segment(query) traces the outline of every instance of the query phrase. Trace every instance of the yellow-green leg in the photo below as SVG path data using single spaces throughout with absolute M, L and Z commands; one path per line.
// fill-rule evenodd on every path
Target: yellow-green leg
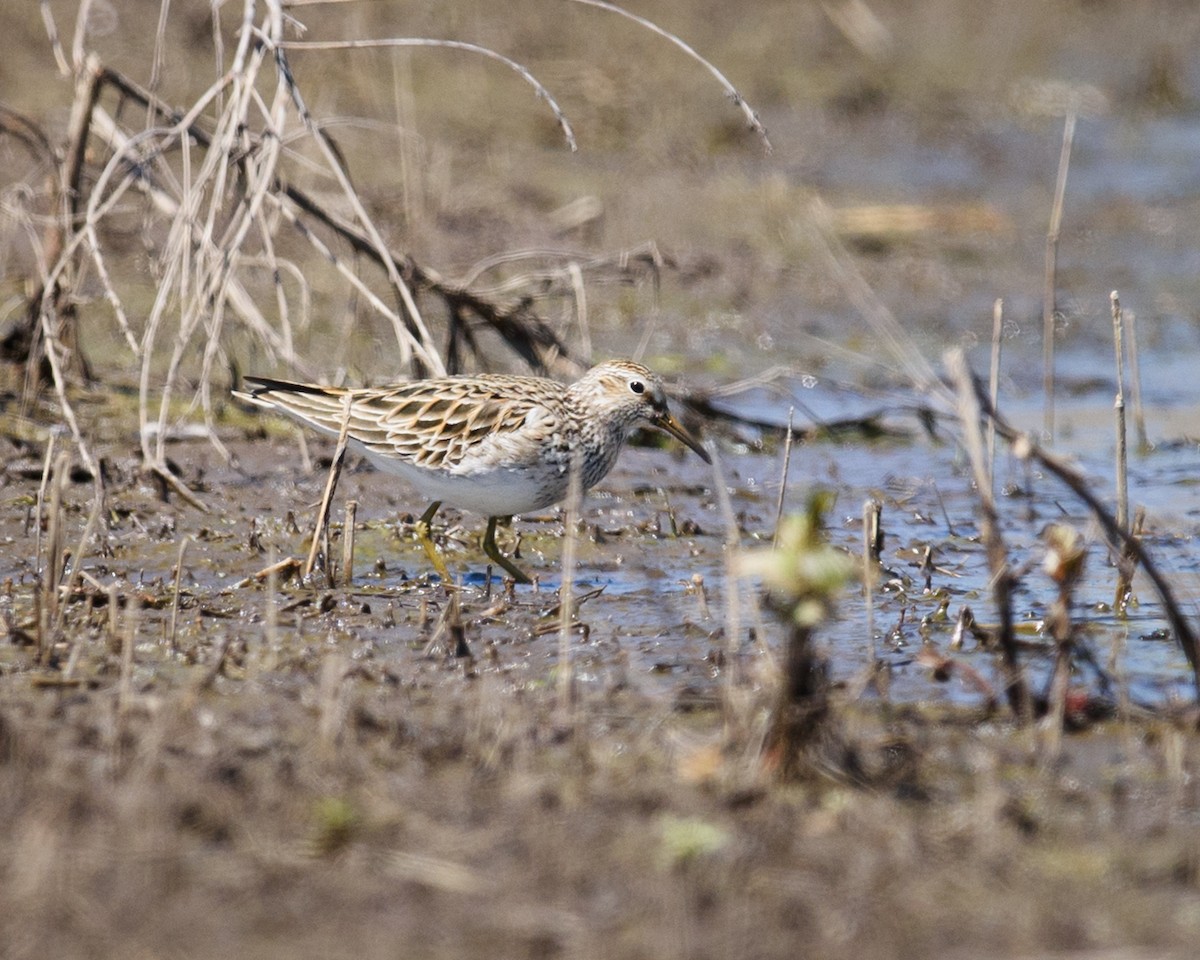
M 434 501 L 418 520 L 415 526 L 415 531 L 419 541 L 427 557 L 444 584 L 451 584 L 452 580 L 447 567 L 432 539 L 431 532 L 431 521 L 441 505 L 441 501 Z
M 532 583 L 531 578 L 501 553 L 495 541 L 495 531 L 498 518 L 494 516 L 489 518 L 482 544 L 483 549 L 487 556 L 506 571 L 518 583 Z

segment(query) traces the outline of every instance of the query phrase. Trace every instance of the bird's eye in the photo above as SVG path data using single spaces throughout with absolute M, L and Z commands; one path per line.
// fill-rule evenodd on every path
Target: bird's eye
M 633 380 L 629 382 L 629 387 L 634 394 L 643 394 L 645 391 L 645 384 L 639 380 Z

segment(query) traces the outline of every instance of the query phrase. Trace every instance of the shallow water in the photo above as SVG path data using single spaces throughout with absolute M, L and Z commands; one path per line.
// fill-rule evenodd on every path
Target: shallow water
M 837 678 L 853 682 L 869 664 L 872 647 L 891 666 L 891 697 L 978 703 L 979 690 L 933 680 L 915 658 L 924 642 L 947 654 L 956 615 L 967 604 L 983 624 L 994 620 L 984 553 L 977 539 L 977 505 L 949 413 L 940 411 L 931 437 L 917 414 L 931 401 L 913 393 L 839 292 L 814 291 L 803 265 L 787 264 L 761 294 L 757 274 L 778 251 L 765 242 L 750 255 L 749 299 L 734 312 L 718 301 L 713 316 L 662 334 L 685 360 L 723 359 L 723 374 L 696 373 L 708 387 L 782 363 L 801 371 L 789 380 L 716 402 L 721 407 L 782 427 L 793 407 L 798 428 L 867 417 L 896 435 L 872 441 L 855 432 L 797 446 L 786 482 L 785 508 L 800 510 L 814 486 L 837 493 L 828 524 L 830 541 L 859 556 L 862 502 L 871 497 L 884 503 L 885 571 L 874 598 L 874 638 L 860 588 L 849 589 L 821 634 Z M 1200 191 L 1200 123 L 1192 111 L 1161 116 L 1121 113 L 1080 119 L 1072 158 L 1059 260 L 1059 336 L 1054 451 L 1071 459 L 1108 504 L 1113 501 L 1114 397 L 1108 293 L 1118 286 L 1126 309 L 1136 313 L 1149 450 L 1137 451 L 1130 391 L 1130 501 L 1147 509 L 1145 542 L 1192 614 L 1196 605 L 1200 383 L 1194 373 L 1198 335 L 1191 305 L 1199 294 L 1193 214 Z M 1006 299 L 1000 408 L 1020 428 L 1041 431 L 1041 265 L 1062 120 L 1031 120 L 989 103 L 955 119 L 898 108 L 865 118 L 834 120 L 803 111 L 766 117 L 780 150 L 737 159 L 751 193 L 757 176 L 817 190 L 834 210 L 861 204 L 910 204 L 935 209 L 988 205 L 1000 227 L 879 237 L 852 249 L 858 266 L 925 356 L 936 365 L 945 345 L 965 345 L 976 371 L 985 371 L 993 298 Z M 635 449 L 587 501 L 575 590 L 604 589 L 580 614 L 591 631 L 579 654 L 651 688 L 703 694 L 714 689 L 730 648 L 724 526 L 709 470 L 695 458 Z M 170 590 L 180 539 L 188 534 L 180 630 L 194 643 L 211 642 L 212 623 L 249 638 L 260 632 L 267 603 L 262 586 L 234 587 L 276 556 L 301 554 L 325 474 L 301 472 L 293 444 L 230 436 L 240 466 L 227 466 L 201 441 L 172 445 L 171 454 L 218 513 L 207 516 L 160 502 L 141 480 L 116 490 L 102 555 L 86 561 L 96 580 L 161 596 Z M 1087 513 L 1057 481 L 1027 471 L 1001 448 L 997 465 L 1001 517 L 1012 562 L 1025 571 L 1015 600 L 1036 684 L 1049 660 L 1036 629 L 1054 591 L 1040 570 L 1042 529 L 1050 522 L 1071 522 L 1094 541 L 1075 607 L 1089 647 L 1139 701 L 1193 696 L 1189 665 L 1165 631 L 1159 600 L 1142 579 L 1127 617 L 1111 613 L 1114 569 Z M 397 517 L 424 509 L 392 481 L 369 472 L 351 472 L 337 496 L 361 501 L 357 578 L 328 614 L 313 613 L 317 588 L 283 585 L 279 604 L 297 604 L 289 630 L 351 635 L 403 674 L 414 670 L 414 636 L 428 639 L 446 600 L 421 578 L 426 563 Z M 450 516 L 450 567 L 463 575 L 463 612 L 475 639 L 513 658 L 557 656 L 551 612 L 560 576 L 561 514 L 519 520 L 525 566 L 542 575 L 540 592 L 520 587 L 512 608 L 492 617 L 477 539 L 482 520 Z M 721 430 L 722 467 L 743 546 L 768 543 L 774 527 L 782 454 L 761 452 L 755 430 L 736 426 Z M 33 456 L 23 480 L 8 472 L 0 576 L 27 585 L 36 571 L 35 540 L 25 519 L 39 462 Z M 776 642 L 781 630 L 757 614 L 743 583 L 735 647 L 748 663 Z M 957 656 L 998 687 L 995 659 L 969 642 Z M 69 489 L 69 543 L 79 534 L 90 488 Z M 935 568 L 928 594 L 919 565 L 928 545 Z M 109 455 L 129 465 L 132 446 L 116 445 Z
M 956 620 L 965 605 L 984 626 L 995 621 L 971 482 L 948 415 L 935 416 L 932 436 L 914 411 L 925 401 L 898 387 L 883 391 L 808 375 L 782 384 L 796 402 L 795 426 L 870 415 L 888 432 L 882 440 L 852 436 L 796 444 L 787 481 L 784 510 L 802 510 L 815 487 L 835 493 L 827 524 L 830 542 L 860 557 L 862 504 L 871 497 L 882 502 L 885 545 L 873 610 L 874 637 L 861 586 L 849 587 L 819 635 L 839 681 L 860 683 L 873 651 L 889 666 L 891 698 L 978 704 L 985 696 L 971 678 L 938 682 L 917 657 L 926 648 L 954 657 L 999 691 L 998 660 L 968 637 L 962 650 L 950 650 Z M 628 449 L 613 474 L 586 497 L 573 587 L 576 596 L 603 589 L 583 605 L 572 647 L 588 675 L 685 698 L 713 698 L 732 652 L 747 666 L 778 651 L 782 629 L 758 609 L 754 584 L 738 584 L 737 615 L 729 614 L 725 519 L 714 491 L 714 473 L 696 457 L 673 450 Z M 159 499 L 133 473 L 112 492 L 103 556 L 90 556 L 84 566 L 97 581 L 156 602 L 142 614 L 153 660 L 172 658 L 164 645 L 179 542 L 187 534 L 178 629 L 181 647 L 211 644 L 215 635 L 231 635 L 249 647 L 260 642 L 269 603 L 263 583 L 243 584 L 273 556 L 302 556 L 326 474 L 300 470 L 293 441 L 283 437 L 248 442 L 228 436 L 237 464 L 227 466 L 203 440 L 174 444 L 170 453 L 215 511 L 208 515 Z M 1166 629 L 1159 600 L 1144 577 L 1136 581 L 1136 601 L 1122 618 L 1111 611 L 1116 575 L 1096 526 L 1064 486 L 1014 461 L 1001 446 L 997 459 L 999 506 L 1010 562 L 1022 571 L 1014 607 L 1035 690 L 1044 683 L 1051 650 L 1038 628 L 1055 591 L 1042 570 L 1041 531 L 1051 522 L 1073 524 L 1091 541 L 1086 573 L 1075 595 L 1075 615 L 1090 655 L 1134 701 L 1152 703 L 1193 696 L 1189 665 Z M 446 606 L 445 593 L 425 577 L 427 565 L 405 521 L 423 508 L 400 483 L 359 464 L 344 472 L 336 502 L 359 500 L 356 576 L 351 590 L 281 583 L 278 605 L 282 649 L 313 642 L 350 642 L 396 676 L 413 676 Z M 1200 408 L 1200 384 L 1185 380 L 1186 356 L 1148 354 L 1145 399 L 1150 449 L 1130 456 L 1130 501 L 1147 509 L 1144 542 L 1192 615 L 1200 564 L 1195 544 L 1200 506 L 1196 441 L 1188 434 Z M 540 577 L 538 588 L 517 587 L 511 602 L 498 609 L 499 580 L 486 589 L 485 564 L 477 545 L 482 519 L 449 511 L 440 516 L 448 563 L 462 579 L 461 613 L 472 654 L 487 649 L 511 672 L 558 657 L 556 591 L 561 583 L 562 515 L 555 510 L 516 521 L 522 565 Z M 1062 356 L 1056 444 L 1108 503 L 1113 502 L 1113 390 L 1097 353 Z M 743 548 L 766 548 L 774 531 L 783 449 L 762 453 L 741 428 L 719 432 L 720 463 Z M 9 510 L 0 575 L 28 585 L 33 577 L 35 540 L 21 510 Z M 1006 416 L 1035 434 L 1042 427 L 1040 376 L 1007 376 L 1000 404 Z M 720 402 L 731 411 L 763 420 L 786 423 L 789 397 L 757 389 Z M 67 490 L 68 543 L 75 542 L 86 516 L 90 485 L 77 483 Z M 9 485 L 9 503 L 36 495 L 36 479 Z M 1093 690 L 1101 682 L 1092 667 L 1082 666 L 1076 679 Z M 934 566 L 928 592 L 920 566 L 927 546 Z

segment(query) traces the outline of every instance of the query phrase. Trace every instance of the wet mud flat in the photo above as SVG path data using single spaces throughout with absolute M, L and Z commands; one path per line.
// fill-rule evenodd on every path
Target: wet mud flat
M 563 527 L 560 513 L 519 520 L 523 561 L 544 579 L 537 589 L 484 585 L 476 517 L 442 531 L 450 567 L 465 574 L 453 593 L 430 581 L 407 524 L 423 508 L 380 474 L 350 467 L 337 495 L 360 500 L 354 581 L 342 587 L 258 575 L 274 560 L 303 553 L 325 471 L 302 469 L 293 441 L 232 439 L 232 467 L 202 443 L 177 449 L 182 475 L 211 506 L 205 515 L 168 496 L 113 447 L 102 546 L 66 603 L 61 640 L 40 650 L 33 616 L 40 451 L 14 450 L 5 473 L 3 608 L 8 633 L 0 661 L 0 938 L 7 956 L 191 955 L 294 956 L 794 956 L 799 947 L 826 957 L 1005 956 L 1128 945 L 1186 957 L 1200 930 L 1200 815 L 1194 711 L 1124 707 L 1048 749 L 1043 731 L 1020 730 L 986 701 L 884 700 L 847 681 L 835 689 L 833 721 L 805 780 L 781 784 L 760 752 L 777 674 L 779 627 L 748 603 L 731 671 L 723 581 L 724 541 L 710 485 L 665 451 L 634 450 L 584 508 L 575 597 L 586 597 L 570 637 L 572 683 L 563 686 L 556 592 Z M 758 466 L 731 460 L 737 514 L 750 540 L 773 526 L 774 502 L 759 480 L 778 460 L 760 456 Z M 63 495 L 68 546 L 84 527 L 91 485 L 82 478 Z

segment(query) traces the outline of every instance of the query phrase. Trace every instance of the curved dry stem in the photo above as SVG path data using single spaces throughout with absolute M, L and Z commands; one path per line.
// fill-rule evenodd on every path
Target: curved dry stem
M 84 225 L 83 232 L 87 248 L 104 291 L 104 296 L 112 308 L 120 330 L 126 343 L 135 359 L 141 359 L 141 349 L 133 332 L 121 298 L 108 272 L 94 223 L 90 222 Z
M 746 118 L 750 127 L 762 140 L 765 149 L 769 154 L 773 149 L 766 131 L 757 114 L 749 105 L 746 100 L 718 68 L 682 39 L 651 21 L 605 0 L 571 0 L 574 2 L 608 11 L 621 15 L 669 41 L 704 67 L 719 83 L 733 102 Z
M 356 40 L 332 41 L 287 41 L 278 45 L 284 50 L 318 50 L 423 47 L 452 49 L 475 53 L 503 64 L 515 72 L 533 88 L 538 98 L 544 101 L 552 112 L 572 152 L 578 149 L 573 130 L 564 112 L 546 87 L 522 64 L 490 48 L 468 42 L 427 38 L 371 38 Z
M 352 209 L 384 267 L 390 282 L 399 295 L 407 313 L 408 322 L 395 328 L 398 344 L 406 361 L 414 354 L 421 362 L 414 373 L 442 375 L 446 372 L 442 359 L 433 343 L 408 284 L 403 278 L 374 221 L 368 213 L 351 181 L 340 152 L 336 150 L 329 136 L 316 125 L 294 80 L 282 45 L 275 43 L 274 47 L 276 64 L 283 86 L 287 89 L 305 127 L 311 132 Z
M 593 282 L 635 283 L 648 274 L 657 292 L 661 281 L 661 271 L 667 263 L 651 240 L 634 248 L 609 255 L 595 256 L 564 250 L 540 249 L 511 251 L 490 257 L 476 263 L 458 285 L 463 289 L 471 289 L 475 295 L 495 300 L 501 297 L 518 297 L 526 303 L 558 296 L 579 299 L 574 273 L 587 274 Z M 508 277 L 486 286 L 479 285 L 478 280 L 486 274 L 503 266 L 538 260 L 556 262 L 560 264 L 540 269 L 532 269 Z
M 950 410 L 954 405 L 954 398 L 941 382 L 933 368 L 892 312 L 870 286 L 837 236 L 828 207 L 820 197 L 814 197 L 809 208 L 813 238 L 819 249 L 825 254 L 832 275 L 852 304 L 869 324 L 916 389 L 937 398 Z
M 1111 543 L 1118 544 L 1135 559 L 1151 582 L 1163 606 L 1165 617 L 1192 668 L 1197 700 L 1200 701 L 1200 641 L 1175 598 L 1173 590 L 1138 538 L 1118 524 L 1115 518 L 1089 487 L 1085 479 L 1078 472 L 1051 453 L 1041 448 L 1031 435 L 1018 429 L 1007 421 L 994 407 L 983 383 L 972 375 L 971 382 L 981 413 L 994 423 L 998 434 L 1008 441 L 1019 460 L 1035 462 L 1069 488 L 1089 509 Z

